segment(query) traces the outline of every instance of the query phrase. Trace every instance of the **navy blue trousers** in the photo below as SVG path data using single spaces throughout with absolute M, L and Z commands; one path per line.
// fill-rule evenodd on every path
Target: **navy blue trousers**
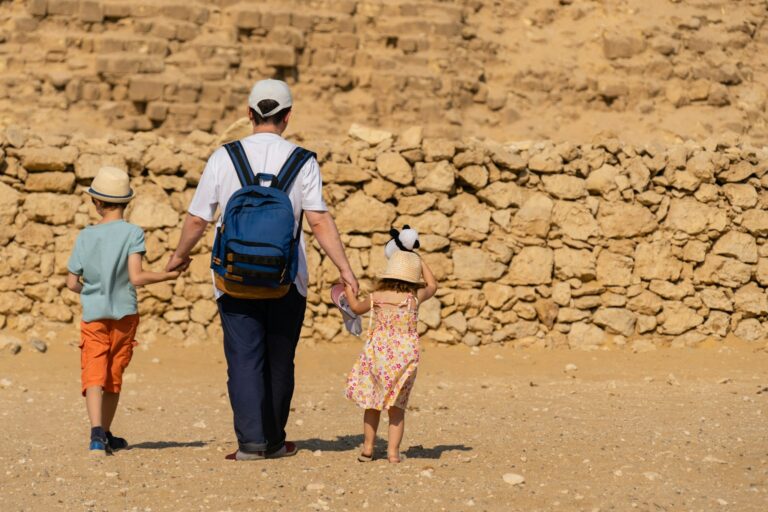
M 265 451 L 272 452 L 282 448 L 286 438 L 285 427 L 287 423 L 294 386 L 294 357 L 302 326 L 307 299 L 292 285 L 287 295 L 277 299 L 239 299 L 226 295 L 219 298 L 217 302 L 224 334 L 224 349 L 228 367 L 228 391 L 234 418 L 234 426 L 240 450 L 247 452 Z

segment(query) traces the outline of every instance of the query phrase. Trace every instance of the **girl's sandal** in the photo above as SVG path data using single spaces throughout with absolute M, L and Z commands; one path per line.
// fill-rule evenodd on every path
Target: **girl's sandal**
M 371 462 L 374 460 L 372 452 L 370 455 L 365 455 L 365 454 L 361 452 L 358 456 L 357 458 L 358 462 Z
M 396 456 L 388 455 L 388 462 L 391 463 L 400 463 L 405 457 L 401 454 L 397 454 Z

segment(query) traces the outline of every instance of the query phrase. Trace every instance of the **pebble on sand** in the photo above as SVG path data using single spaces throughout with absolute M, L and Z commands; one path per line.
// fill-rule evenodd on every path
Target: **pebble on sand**
M 525 478 L 521 475 L 513 473 L 507 473 L 502 476 L 505 483 L 512 485 L 520 485 L 525 482 Z
M 311 483 L 306 486 L 306 490 L 311 491 L 320 491 L 324 489 L 325 488 L 324 484 L 320 483 Z
M 574 372 L 578 370 L 578 366 L 572 363 L 568 363 L 570 364 L 566 364 L 564 370 L 567 374 L 569 372 Z
M 44 341 L 37 339 L 35 339 L 31 341 L 32 346 L 39 352 L 44 354 L 47 350 L 47 345 Z

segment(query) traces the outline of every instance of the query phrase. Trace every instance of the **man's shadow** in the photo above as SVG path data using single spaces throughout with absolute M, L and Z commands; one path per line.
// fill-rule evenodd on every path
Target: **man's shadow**
M 334 439 L 324 439 L 314 438 L 296 441 L 299 448 L 311 451 L 318 450 L 332 452 L 341 452 L 357 450 L 363 444 L 363 435 L 359 434 L 357 435 L 350 435 L 338 436 Z M 419 445 L 409 447 L 404 453 L 407 458 L 439 459 L 444 452 L 457 451 L 471 451 L 473 448 L 460 444 L 454 444 L 452 445 L 439 445 L 429 448 Z M 377 437 L 376 444 L 376 451 L 386 451 L 387 444 L 385 439 Z
M 147 442 L 138 443 L 133 445 L 129 445 L 127 449 L 129 450 L 134 449 L 154 449 L 152 450 L 171 448 L 194 447 L 202 447 L 207 445 L 208 441 L 191 441 L 187 442 L 169 441 L 145 441 Z

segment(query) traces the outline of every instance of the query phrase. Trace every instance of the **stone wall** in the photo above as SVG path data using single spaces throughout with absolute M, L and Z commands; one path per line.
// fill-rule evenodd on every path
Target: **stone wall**
M 768 328 L 768 243 L 768 194 L 768 150 L 750 147 L 733 140 L 716 140 L 665 147 L 636 147 L 609 139 L 589 145 L 522 142 L 501 144 L 490 141 L 423 138 L 417 126 L 397 135 L 355 125 L 344 142 L 305 142 L 320 155 L 326 195 L 348 250 L 352 265 L 366 287 L 385 264 L 383 249 L 390 226 L 412 225 L 422 233 L 422 252 L 442 285 L 436 298 L 423 305 L 419 330 L 433 341 L 473 345 L 498 342 L 587 348 L 607 344 L 695 345 L 708 336 L 719 338 L 731 333 L 750 341 L 762 340 Z M 111 133 L 100 139 L 43 135 L 12 125 L 0 135 L 0 325 L 24 332 L 78 321 L 79 297 L 65 289 L 66 262 L 78 230 L 97 218 L 84 190 L 100 165 L 109 163 L 129 170 L 137 196 L 127 211 L 127 219 L 146 229 L 148 265 L 161 268 L 175 246 L 183 216 L 208 155 L 218 144 L 211 135 L 198 131 L 179 141 L 148 134 Z M 143 339 L 165 333 L 190 340 L 220 339 L 208 268 L 212 233 L 199 246 L 190 272 L 174 283 L 149 286 L 139 291 Z M 310 238 L 308 255 L 311 289 L 303 336 L 320 341 L 338 339 L 342 324 L 337 311 L 329 306 L 328 287 L 339 275 Z

